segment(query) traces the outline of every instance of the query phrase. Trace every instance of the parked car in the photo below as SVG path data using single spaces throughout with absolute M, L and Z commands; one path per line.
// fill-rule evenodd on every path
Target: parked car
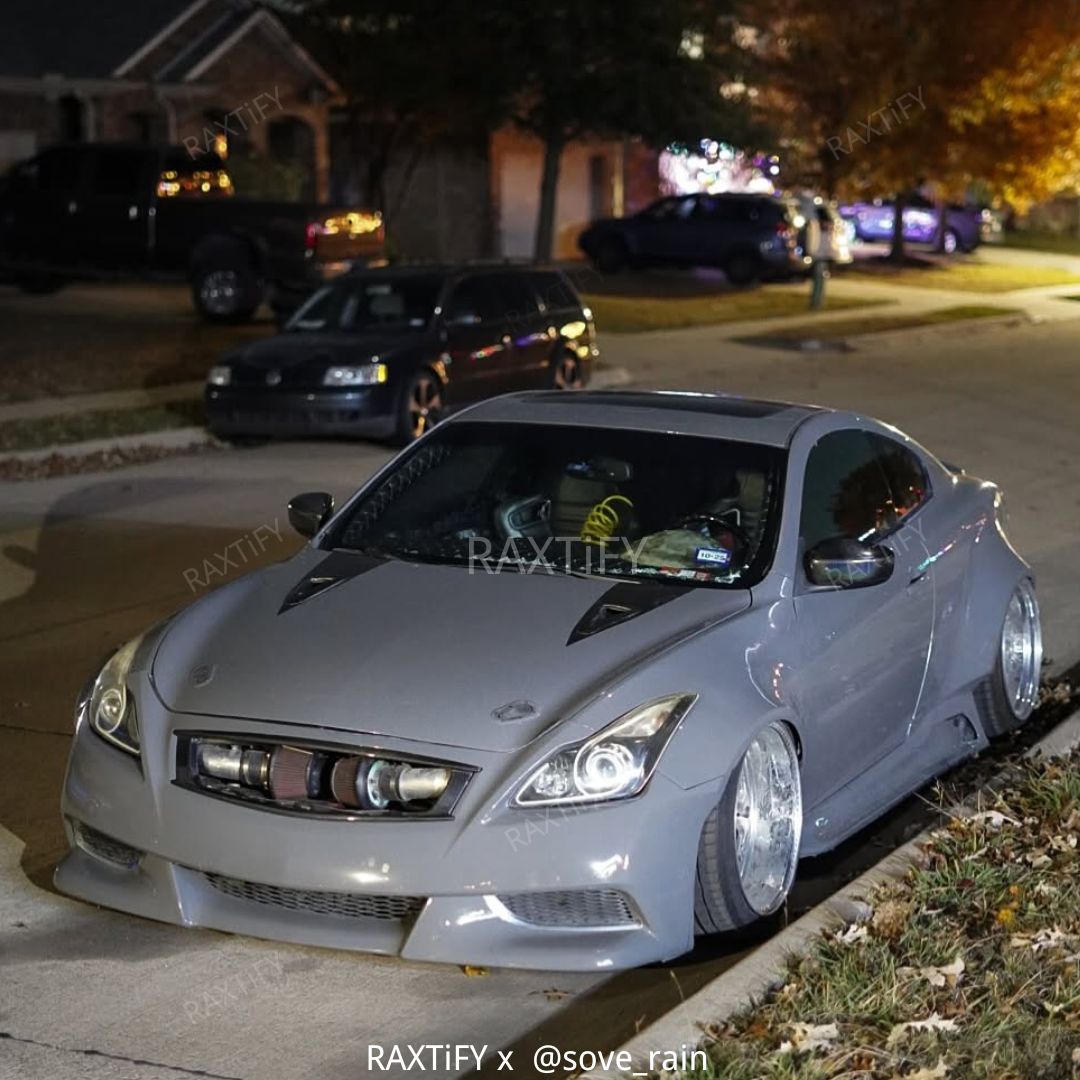
M 894 206 L 892 202 L 879 200 L 871 203 L 858 203 L 842 206 L 839 211 L 845 219 L 853 223 L 856 239 L 866 242 L 890 242 L 893 236 Z M 943 249 L 947 254 L 975 251 L 982 239 L 982 223 L 980 210 L 954 204 L 945 207 L 945 230 L 943 238 Z M 905 242 L 927 244 L 936 243 L 940 218 L 937 204 L 917 194 L 908 200 L 903 212 L 903 232 Z
M 803 231 L 807 224 L 794 201 L 766 195 L 732 194 L 687 194 L 662 198 L 631 217 L 597 220 L 579 236 L 579 248 L 604 272 L 615 272 L 627 266 L 679 265 L 708 265 L 721 267 L 732 284 L 743 285 L 762 279 L 806 273 L 812 262 L 813 243 L 808 245 Z
M 290 522 L 311 542 L 297 556 L 228 583 L 120 648 L 81 692 L 61 807 L 71 847 L 55 874 L 61 892 L 164 922 L 441 962 L 600 971 L 669 959 L 691 948 L 695 934 L 739 928 L 781 908 L 801 858 L 831 849 L 932 777 L 1026 721 L 1037 699 L 1042 640 L 1031 572 L 1004 536 L 999 490 L 948 465 L 889 426 L 853 413 L 697 392 L 517 393 L 478 404 L 439 425 L 376 474 L 335 515 L 330 495 L 308 492 L 289 503 Z
M 420 436 L 450 410 L 486 397 L 528 388 L 578 389 L 587 384 L 597 352 L 592 316 L 562 272 L 504 265 L 443 268 L 423 265 L 412 268 L 363 269 L 349 273 L 318 290 L 292 317 L 279 335 L 246 345 L 227 355 L 210 372 L 204 398 L 210 430 L 226 438 L 283 435 L 364 435 L 409 441 Z
M 380 214 L 353 208 L 252 200 L 235 197 L 230 176 L 222 161 L 212 154 L 189 155 L 184 149 L 121 144 L 79 144 L 54 147 L 12 168 L 0 187 L 0 273 L 30 292 L 51 292 L 71 279 L 177 275 L 189 279 L 195 306 L 208 321 L 247 321 L 265 297 L 281 309 L 293 306 L 329 275 L 343 270 L 351 259 L 382 254 L 383 228 Z

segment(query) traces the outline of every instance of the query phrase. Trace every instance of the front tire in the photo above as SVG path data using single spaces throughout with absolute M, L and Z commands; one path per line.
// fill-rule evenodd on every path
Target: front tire
M 1042 657 L 1041 623 L 1037 599 L 1032 581 L 1024 578 L 1013 590 L 1003 620 L 993 671 L 976 692 L 976 699 L 986 735 L 992 738 L 1019 728 L 1029 718 L 1037 703 Z
M 394 440 L 398 445 L 404 446 L 418 439 L 440 420 L 445 411 L 444 388 L 437 375 L 428 368 L 421 368 L 412 375 L 404 387 L 399 401 Z
M 584 388 L 586 381 L 584 366 L 579 358 L 568 351 L 562 351 L 552 362 L 550 370 L 550 384 L 553 389 L 566 390 L 576 390 Z
M 802 798 L 797 747 L 789 727 L 774 721 L 755 736 L 741 762 L 731 775 L 720 802 L 707 819 L 699 843 L 695 892 L 695 932 L 702 934 L 733 930 L 775 913 L 785 902 L 795 877 L 802 829 Z
M 961 246 L 959 237 L 956 231 L 952 229 L 946 229 L 942 239 L 942 250 L 947 255 L 953 255 L 957 253 L 961 250 Z

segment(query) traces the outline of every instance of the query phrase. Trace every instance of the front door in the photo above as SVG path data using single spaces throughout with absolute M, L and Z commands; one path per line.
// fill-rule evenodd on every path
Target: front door
M 465 278 L 454 285 L 448 298 L 443 324 L 444 342 L 444 362 L 448 362 L 450 404 L 454 407 L 500 394 L 515 388 L 516 360 L 505 307 L 495 274 L 479 274 Z
M 910 515 L 918 506 L 897 501 L 889 482 L 890 465 L 880 437 L 855 429 L 826 434 L 812 449 L 805 470 L 799 546 L 803 554 L 822 540 L 840 536 L 883 544 L 892 550 L 896 562 L 890 579 L 870 587 L 812 587 L 801 565 L 796 572 L 795 607 L 800 657 L 799 704 L 817 750 L 806 759 L 804 785 L 827 798 L 905 741 L 917 713 L 928 662 L 934 616 L 934 589 L 927 549 Z

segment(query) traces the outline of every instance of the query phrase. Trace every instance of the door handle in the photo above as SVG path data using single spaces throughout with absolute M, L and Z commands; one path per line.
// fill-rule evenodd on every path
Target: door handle
M 74 200 L 70 200 L 67 205 L 67 210 L 68 214 L 75 214 L 78 209 L 78 203 Z

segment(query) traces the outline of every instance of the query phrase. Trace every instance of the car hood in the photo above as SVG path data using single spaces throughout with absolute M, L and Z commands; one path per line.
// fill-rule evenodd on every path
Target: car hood
M 377 356 L 384 360 L 427 343 L 428 335 L 423 332 L 392 334 L 363 334 L 339 332 L 286 332 L 247 345 L 229 358 L 231 362 L 264 369 L 283 369 L 312 362 L 322 365 L 340 363 L 360 363 Z
M 304 724 L 351 732 L 493 751 L 512 751 L 528 743 L 640 663 L 700 629 L 728 618 L 750 606 L 750 590 L 693 589 L 662 583 L 628 583 L 563 575 L 471 572 L 466 568 L 379 560 L 360 555 L 307 550 L 293 560 L 246 577 L 207 596 L 176 618 L 164 635 L 153 661 L 153 683 L 166 708 L 183 713 Z

